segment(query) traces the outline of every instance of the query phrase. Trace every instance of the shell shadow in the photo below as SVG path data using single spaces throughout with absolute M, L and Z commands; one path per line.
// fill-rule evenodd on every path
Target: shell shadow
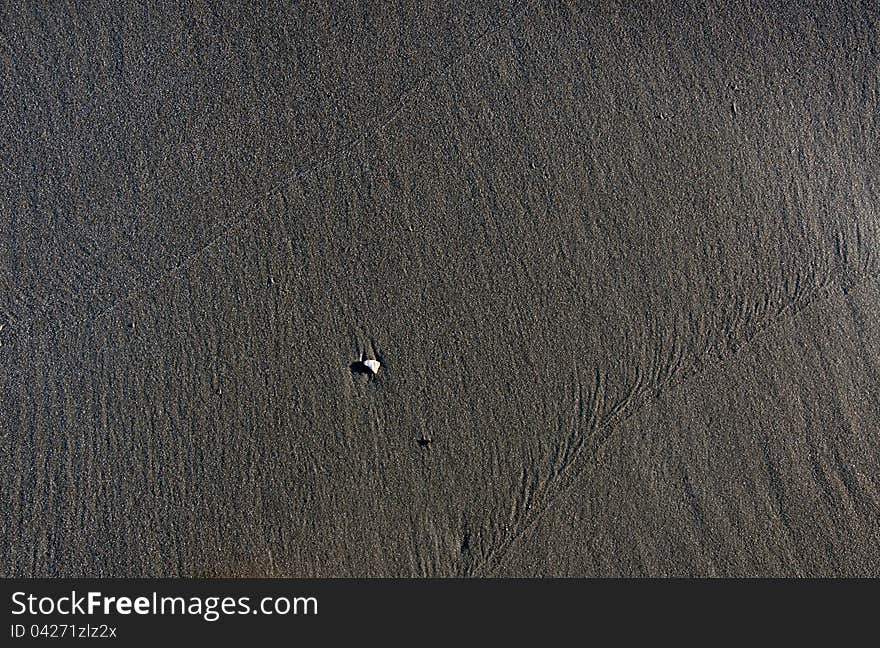
M 362 362 L 364 361 L 357 360 L 359 361 L 352 362 L 349 366 L 350 371 L 355 374 L 366 375 L 370 376 L 374 375 L 372 371 Z

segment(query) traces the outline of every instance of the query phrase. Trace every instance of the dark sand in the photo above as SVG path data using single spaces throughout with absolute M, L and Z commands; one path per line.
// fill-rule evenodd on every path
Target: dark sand
M 9 3 L 0 10 L 0 314 L 1 571 L 4 576 L 880 575 L 880 9 L 867 0 L 793 9 L 794 3 L 584 3 L 499 1 L 481 3 L 302 3 L 242 9 L 204 4 Z M 362 352 L 384 363 L 377 377 L 351 371 Z

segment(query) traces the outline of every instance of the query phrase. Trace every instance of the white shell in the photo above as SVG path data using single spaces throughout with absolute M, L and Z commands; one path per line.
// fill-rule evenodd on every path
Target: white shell
M 363 365 L 374 374 L 378 373 L 380 366 L 380 362 L 374 359 L 370 359 L 362 361 Z

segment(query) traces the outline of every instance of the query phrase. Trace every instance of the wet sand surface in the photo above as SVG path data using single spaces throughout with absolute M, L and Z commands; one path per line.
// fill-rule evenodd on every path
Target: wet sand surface
M 880 104 L 880 12 L 869 2 L 794 8 L 764 4 L 499 2 L 480 3 L 310 3 L 276 6 L 19 4 L 3 8 L 0 47 L 2 186 L 0 193 L 0 454 L 2 458 L 1 561 L 3 576 L 357 576 L 880 575 Z M 381 361 L 378 374 L 351 370 L 364 357 Z

